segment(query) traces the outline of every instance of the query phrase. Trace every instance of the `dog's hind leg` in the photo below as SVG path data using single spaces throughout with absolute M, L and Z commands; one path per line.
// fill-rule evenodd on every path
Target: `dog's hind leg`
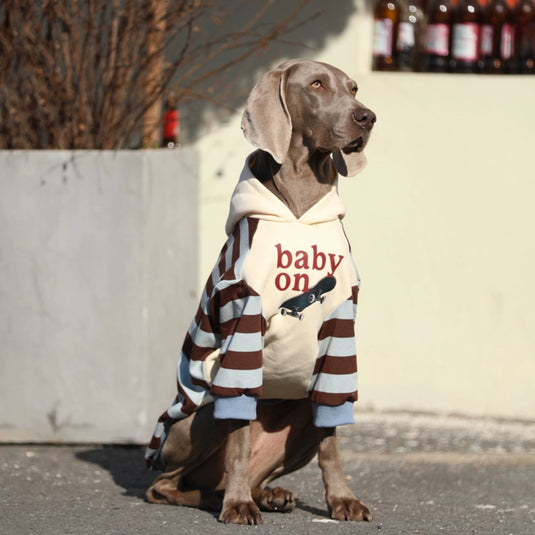
M 296 505 L 295 496 L 291 491 L 278 487 L 271 489 L 262 489 L 258 487 L 251 490 L 253 500 L 261 510 L 275 512 L 289 512 L 293 511 Z
M 226 425 L 220 420 L 213 419 L 213 409 L 211 405 L 202 408 L 190 417 L 177 421 L 170 427 L 160 455 L 159 462 L 164 472 L 156 478 L 145 494 L 147 501 L 153 503 L 177 505 L 206 508 L 218 508 L 221 504 L 220 490 L 224 484 L 224 452 L 227 432 Z
M 217 510 L 221 505 L 221 495 L 214 490 L 204 489 L 187 489 L 181 488 L 182 480 L 181 468 L 173 472 L 161 474 L 148 489 L 145 496 L 148 502 L 153 503 L 175 505 Z

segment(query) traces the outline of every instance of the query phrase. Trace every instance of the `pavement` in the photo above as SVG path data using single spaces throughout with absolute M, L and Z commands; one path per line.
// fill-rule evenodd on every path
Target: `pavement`
M 374 517 L 371 523 L 335 522 L 327 517 L 320 473 L 315 461 L 299 471 L 279 479 L 277 484 L 295 492 L 299 503 L 292 513 L 263 513 L 264 524 L 257 527 L 224 525 L 219 523 L 215 512 L 148 504 L 143 499 L 144 491 L 156 474 L 144 468 L 142 447 L 114 445 L 0 445 L 0 533 L 4 535 L 196 534 L 312 534 L 395 535 L 399 534 L 494 535 L 535 535 L 535 423 L 486 420 L 419 414 L 363 412 L 357 410 L 357 425 L 343 428 L 339 432 L 343 463 L 351 487 L 357 496 L 369 506 Z

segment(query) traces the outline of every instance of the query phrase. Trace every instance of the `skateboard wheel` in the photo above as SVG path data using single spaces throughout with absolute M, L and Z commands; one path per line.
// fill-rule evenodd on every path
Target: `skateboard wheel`
M 285 316 L 287 314 L 287 310 L 285 309 L 281 309 L 281 315 Z

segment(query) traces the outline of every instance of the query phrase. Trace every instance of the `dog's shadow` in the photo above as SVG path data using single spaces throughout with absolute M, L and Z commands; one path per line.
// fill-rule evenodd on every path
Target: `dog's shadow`
M 140 499 L 144 499 L 145 492 L 157 475 L 156 473 L 147 469 L 144 462 L 144 448 L 139 446 L 126 446 L 107 445 L 76 452 L 76 458 L 82 461 L 94 464 L 110 473 L 115 483 L 119 486 L 124 489 L 124 495 L 136 497 Z

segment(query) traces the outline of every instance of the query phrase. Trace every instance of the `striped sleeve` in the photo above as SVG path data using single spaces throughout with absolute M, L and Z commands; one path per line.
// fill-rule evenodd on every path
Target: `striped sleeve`
M 247 396 L 251 399 L 261 396 L 262 378 L 262 357 L 265 326 L 260 296 L 242 279 L 243 265 L 251 247 L 258 220 L 252 219 L 243 219 L 235 228 L 224 247 L 205 287 L 198 312 L 186 338 L 181 358 L 187 361 L 191 384 L 187 384 L 188 378 L 186 373 L 182 378 L 179 369 L 179 392 L 186 402 L 185 409 L 189 410 L 188 397 L 196 406 L 201 400 L 193 400 L 197 393 L 196 387 L 203 387 L 205 396 L 209 392 L 213 397 L 217 406 L 219 399 L 240 398 Z M 205 360 L 218 351 L 219 364 L 215 377 L 206 377 Z
M 254 419 L 250 411 L 256 411 L 256 398 L 261 394 L 262 382 L 262 362 L 263 342 L 266 326 L 259 295 L 241 279 L 244 262 L 250 249 L 259 221 L 251 218 L 241 220 L 229 237 L 220 254 L 215 266 L 206 283 L 197 312 L 187 332 L 177 366 L 177 384 L 178 394 L 173 403 L 159 418 L 152 438 L 145 454 L 147 465 L 157 467 L 160 451 L 166 437 L 166 431 L 169 421 L 184 418 L 192 413 L 212 396 L 215 403 L 214 416 L 222 418 L 235 418 Z M 206 360 L 215 355 L 219 356 L 219 368 L 213 380 L 207 374 Z
M 262 355 L 265 330 L 265 321 L 263 317 L 260 296 L 244 282 L 242 281 L 220 289 L 213 298 L 214 317 L 218 312 L 221 341 L 220 354 L 220 366 L 212 383 L 211 392 L 214 396 L 225 397 L 237 397 L 244 394 L 257 397 L 262 393 Z
M 353 423 L 352 410 L 352 404 L 358 397 L 357 362 L 354 332 L 354 324 L 358 287 L 354 287 L 352 297 L 343 302 L 324 322 L 318 334 L 319 344 L 319 351 L 311 383 L 310 398 L 314 404 L 318 406 L 322 415 L 331 412 L 331 418 L 321 418 L 331 425 L 342 425 L 346 423 Z M 335 411 L 324 411 L 328 407 L 336 408 Z M 334 423 L 333 414 L 339 419 Z M 316 420 L 316 425 L 323 426 L 319 424 Z

